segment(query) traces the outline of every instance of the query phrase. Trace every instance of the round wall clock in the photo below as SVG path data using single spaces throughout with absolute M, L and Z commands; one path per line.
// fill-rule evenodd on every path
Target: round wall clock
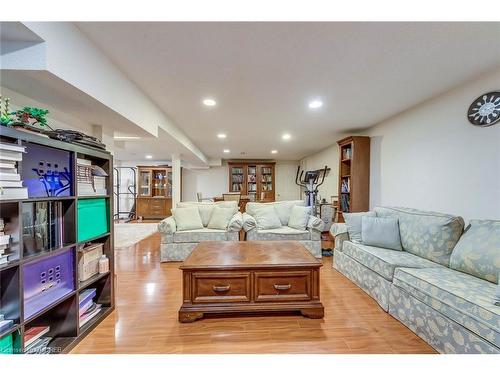
M 500 92 L 489 92 L 477 98 L 470 106 L 468 110 L 468 118 L 470 122 L 474 125 L 484 127 L 490 126 L 499 121 L 500 119 Z

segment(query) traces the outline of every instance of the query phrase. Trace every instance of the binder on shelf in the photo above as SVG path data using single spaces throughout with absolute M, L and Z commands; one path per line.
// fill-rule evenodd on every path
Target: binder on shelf
M 24 334 L 25 342 L 25 347 L 29 347 L 32 344 L 38 339 L 42 336 L 50 331 L 50 327 L 48 326 L 37 326 L 29 328 Z

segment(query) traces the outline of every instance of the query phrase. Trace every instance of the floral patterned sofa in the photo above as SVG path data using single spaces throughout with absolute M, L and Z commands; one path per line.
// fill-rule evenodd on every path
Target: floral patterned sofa
M 472 220 L 464 233 L 464 221 L 461 217 L 437 213 L 404 208 L 376 207 L 374 211 L 377 217 L 394 217 L 398 219 L 402 251 L 393 250 L 364 245 L 350 240 L 346 224 L 334 224 L 330 231 L 335 238 L 334 267 L 346 276 L 377 301 L 382 308 L 409 328 L 441 353 L 500 353 L 500 306 L 494 304 L 500 269 L 500 221 L 490 220 Z
M 179 202 L 176 208 L 190 207 L 194 206 L 198 207 L 199 213 L 204 227 L 200 229 L 188 230 L 178 230 L 175 220 L 172 216 L 163 219 L 158 225 L 158 230 L 161 234 L 160 247 L 160 258 L 161 262 L 174 261 L 183 261 L 193 250 L 198 243 L 204 241 L 239 241 L 239 233 L 242 228 L 242 214 L 238 210 L 233 216 L 225 230 L 207 228 L 208 223 L 213 209 L 216 206 L 227 208 L 228 207 L 234 207 L 236 211 L 238 207 L 238 202 L 234 201 L 223 201 L 221 202 Z
M 320 218 L 310 215 L 305 230 L 296 229 L 287 225 L 291 214 L 293 206 L 306 206 L 305 200 L 292 200 L 288 201 L 281 201 L 265 203 L 253 202 L 246 203 L 245 213 L 243 215 L 243 228 L 246 233 L 246 241 L 256 240 L 261 241 L 298 241 L 311 252 L 311 254 L 318 258 L 322 258 L 321 241 L 321 232 L 324 227 L 324 223 Z M 280 228 L 268 229 L 259 229 L 255 218 L 255 214 L 258 209 L 267 206 L 273 206 L 280 219 L 282 225 Z

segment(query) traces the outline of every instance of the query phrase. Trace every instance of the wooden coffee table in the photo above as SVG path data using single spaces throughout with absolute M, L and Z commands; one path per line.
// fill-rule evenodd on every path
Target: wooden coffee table
M 296 241 L 247 241 L 243 242 L 221 241 L 211 241 L 198 244 L 191 254 L 180 267 L 183 272 L 183 303 L 179 311 L 179 322 L 192 322 L 201 318 L 206 314 L 219 313 L 227 314 L 240 313 L 258 313 L 296 311 L 309 318 L 323 318 L 325 309 L 320 301 L 320 268 L 323 264 L 311 255 L 305 247 Z

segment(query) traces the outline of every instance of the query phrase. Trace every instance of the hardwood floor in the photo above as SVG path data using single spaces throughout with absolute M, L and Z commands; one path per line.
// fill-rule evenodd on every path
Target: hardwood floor
M 323 258 L 324 266 L 321 270 L 321 300 L 325 308 L 325 319 L 314 320 L 297 315 L 251 316 L 207 318 L 192 323 L 178 324 L 177 314 L 182 302 L 180 263 L 159 263 L 159 234 L 155 234 L 131 248 L 116 250 L 117 294 L 117 309 L 73 349 L 72 353 L 268 353 L 436 353 L 433 349 L 403 325 L 386 313 L 366 294 L 346 278 L 332 268 L 332 258 Z

